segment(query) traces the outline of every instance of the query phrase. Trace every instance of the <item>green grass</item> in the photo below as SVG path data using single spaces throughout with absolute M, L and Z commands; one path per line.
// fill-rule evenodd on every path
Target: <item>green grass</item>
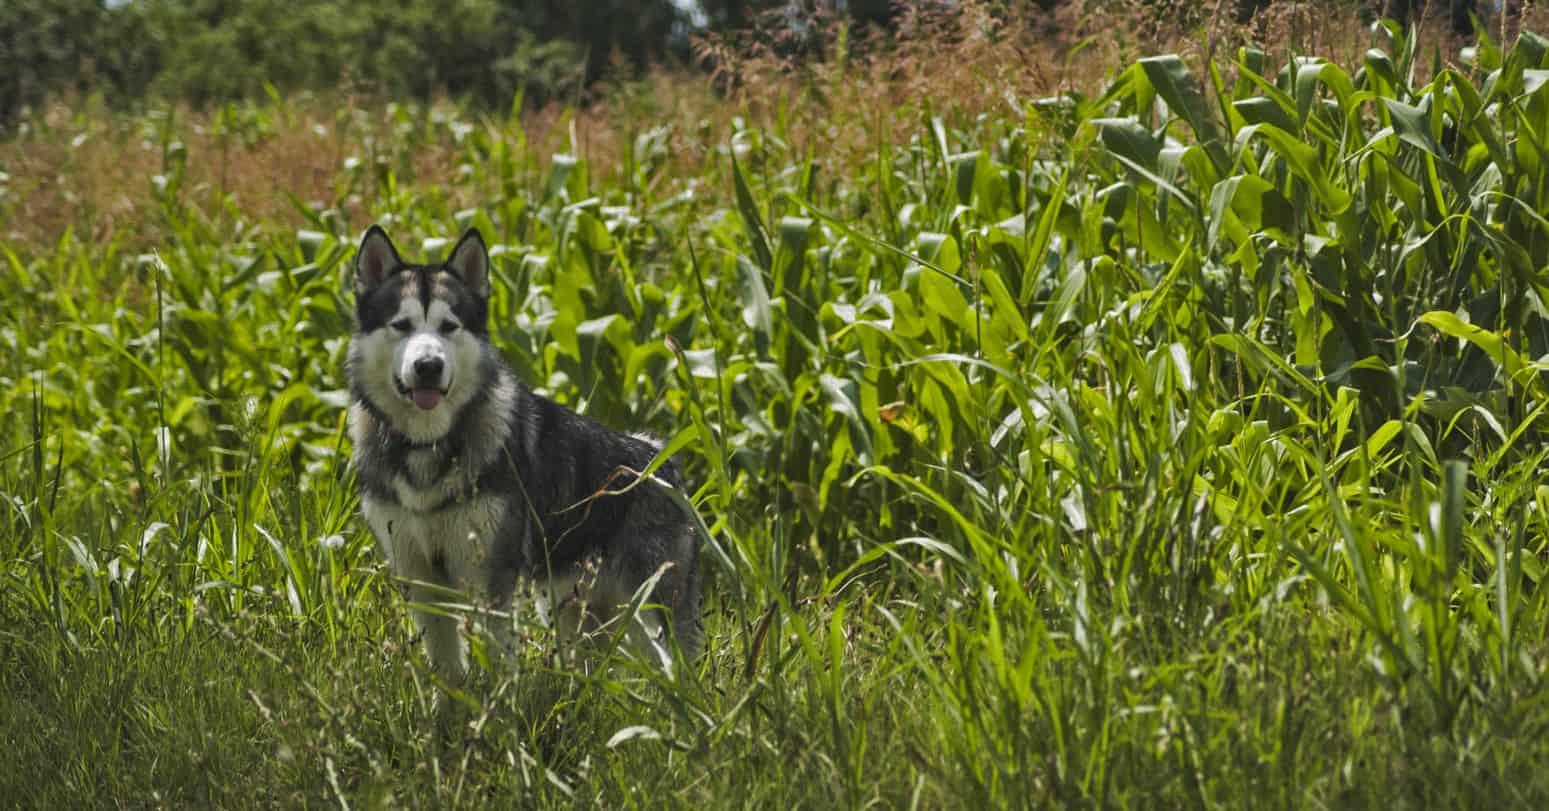
M 1529 34 L 1504 51 L 1483 41 L 1472 69 L 1415 82 L 1416 45 L 1395 32 L 1360 65 L 1291 64 L 1249 50 L 1202 67 L 1164 56 L 1128 67 L 1101 97 L 1018 103 L 1014 112 L 960 120 L 925 103 L 897 114 L 918 128 L 853 163 L 826 163 L 781 123 L 675 133 L 643 118 L 600 178 L 570 144 L 548 153 L 512 120 L 476 117 L 451 106 L 394 108 L 389 137 L 342 143 L 333 199 L 293 200 L 305 228 L 249 217 L 240 203 L 188 185 L 187 121 L 152 115 L 125 124 L 158 151 L 156 249 L 140 255 L 107 237 L 61 234 L 51 249 L 0 248 L 0 731 L 7 754 L 0 795 L 19 807 L 300 805 L 710 807 L 1254 806 L 1544 807 L 1549 801 L 1549 590 L 1540 590 L 1549 543 L 1544 433 L 1549 342 L 1549 45 Z M 352 313 L 343 271 L 365 224 L 386 219 L 408 255 L 438 255 L 445 245 L 415 245 L 477 224 L 497 247 L 492 335 L 524 379 L 607 423 L 670 437 L 711 535 L 706 655 L 675 679 L 627 658 L 581 674 L 535 634 L 512 670 L 487 674 L 458 698 L 469 723 L 438 735 L 430 679 L 403 604 L 357 514 L 342 420 L 342 361 Z M 240 108 L 259 142 L 295 112 L 280 101 Z M 704 138 L 710 157 L 691 175 L 672 154 L 674 137 Z M 0 233 L 24 228 L 27 207 L 0 193 Z M 422 174 L 416 155 L 455 155 L 456 177 Z M 837 126 L 869 127 L 866 111 L 833 111 Z M 58 144 L 80 119 L 26 136 Z

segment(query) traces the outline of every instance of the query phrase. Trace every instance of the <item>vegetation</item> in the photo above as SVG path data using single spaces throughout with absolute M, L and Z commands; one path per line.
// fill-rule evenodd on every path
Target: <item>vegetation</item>
M 1136 22 L 1153 41 L 1158 33 L 1189 31 L 1225 16 L 1262 26 L 1314 12 L 1326 28 L 1331 8 L 1340 17 L 1359 11 L 1364 25 L 1378 9 L 1397 19 L 1448 16 L 1454 31 L 1468 33 L 1476 10 L 1492 32 L 1501 18 L 1467 0 L 1417 5 L 1404 0 L 1321 0 L 1317 3 L 1232 0 L 1211 4 L 1166 0 L 1037 0 L 1033 6 L 1004 0 L 979 0 L 965 5 L 937 0 L 623 0 L 414 0 L 386 5 L 360 0 L 321 0 L 298 5 L 277 0 L 9 0 L 0 13 L 0 134 L 30 109 L 60 96 L 97 96 L 119 109 L 136 109 L 151 101 L 176 101 L 206 107 L 230 101 L 346 87 L 396 99 L 426 101 L 440 93 L 467 100 L 484 110 L 502 112 L 515 101 L 534 104 L 585 97 L 600 78 L 632 76 L 651 66 L 692 64 L 694 38 L 746 39 L 750 32 L 785 53 L 820 57 L 836 37 L 850 48 L 909 37 L 916 21 L 992 9 L 1015 24 L 1001 27 L 1001 35 L 1040 34 L 1022 45 L 1033 45 L 1055 30 L 1076 41 L 1097 32 L 1111 34 L 1115 18 Z
M 99 94 L 118 107 L 134 107 L 149 99 L 178 100 L 202 106 L 274 93 L 332 89 L 345 82 L 396 98 L 430 99 L 437 92 L 467 98 L 488 109 L 504 109 L 517 94 L 529 101 L 574 98 L 607 73 L 626 75 L 651 65 L 687 59 L 691 35 L 743 28 L 768 15 L 783 23 L 789 10 L 807 7 L 778 0 L 497 0 L 415 0 L 387 5 L 361 0 L 327 0 L 299 4 L 273 0 L 7 0 L 0 15 L 0 133 L 24 109 L 63 94 Z M 859 26 L 888 24 L 895 15 L 889 0 L 850 0 L 843 19 Z M 819 2 L 811 13 L 832 22 L 832 10 Z
M 0 159 L 0 736 L 9 751 L 0 794 L 21 807 L 140 805 L 962 807 L 1025 805 L 1539 807 L 1549 804 L 1548 483 L 1544 483 L 1549 247 L 1549 40 L 1526 32 L 1504 47 L 1483 36 L 1459 66 L 1388 25 L 1349 62 L 1254 50 L 1128 60 L 1101 92 L 1014 93 L 1015 57 L 988 17 L 973 17 L 912 68 L 833 58 L 769 91 L 767 73 L 724 65 L 731 97 L 696 107 L 644 84 L 617 89 L 610 107 L 495 116 L 447 103 L 363 107 L 304 97 L 127 115 L 91 107 L 30 118 Z M 534 625 L 517 663 L 458 694 L 470 722 L 436 733 L 432 683 L 400 597 L 359 521 L 343 423 L 342 359 L 352 317 L 345 272 L 361 230 L 386 221 L 408 255 L 437 256 L 459 229 L 476 224 L 495 244 L 494 340 L 526 380 L 611 425 L 660 432 L 683 463 L 708 534 L 707 654 L 672 678 L 622 652 L 580 673 Z M 953 76 L 980 95 L 917 93 Z

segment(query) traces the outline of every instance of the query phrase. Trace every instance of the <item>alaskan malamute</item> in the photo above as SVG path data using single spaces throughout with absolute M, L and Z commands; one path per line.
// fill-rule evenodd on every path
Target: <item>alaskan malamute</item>
M 468 670 L 456 615 L 433 608 L 462 594 L 495 620 L 484 624 L 497 630 L 511 627 L 508 611 L 516 597 L 531 593 L 542 616 L 565 637 L 617 620 L 632 623 L 628 637 L 671 669 L 670 644 L 673 640 L 690 659 L 697 654 L 701 636 L 696 534 L 690 519 L 669 496 L 650 481 L 636 481 L 660 449 L 650 441 L 610 430 L 533 392 L 518 380 L 489 341 L 487 323 L 491 286 L 490 259 L 478 230 L 468 230 L 443 264 L 417 265 L 404 262 L 381 227 L 373 226 L 364 236 L 353 268 L 357 323 L 347 357 L 353 400 L 349 421 L 363 512 L 396 576 L 403 579 L 434 670 L 450 685 L 461 684 Z M 630 617 L 620 612 L 658 572 L 659 578 L 645 601 L 653 607 Z M 677 471 L 668 462 L 655 475 L 676 485 Z

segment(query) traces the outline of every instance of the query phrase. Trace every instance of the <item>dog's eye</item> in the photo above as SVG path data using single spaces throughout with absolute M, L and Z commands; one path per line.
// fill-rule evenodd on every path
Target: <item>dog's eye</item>
M 390 327 L 394 330 L 400 333 L 406 333 L 412 330 L 412 325 L 408 318 L 401 318 L 391 322 Z
M 442 335 L 449 335 L 453 334 L 460 329 L 460 324 L 450 320 L 441 322 L 438 329 Z

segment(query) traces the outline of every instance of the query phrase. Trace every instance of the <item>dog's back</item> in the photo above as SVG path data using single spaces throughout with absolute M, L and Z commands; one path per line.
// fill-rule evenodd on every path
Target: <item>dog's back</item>
M 651 599 L 671 611 L 673 631 L 684 651 L 696 655 L 701 637 L 696 565 L 697 535 L 679 506 L 653 481 L 639 479 L 661 448 L 644 439 L 614 431 L 524 388 L 511 415 L 516 429 L 508 444 L 506 479 L 500 486 L 529 515 L 534 532 L 530 545 L 510 551 L 521 556 L 501 566 L 533 579 L 592 574 L 590 601 L 594 607 L 627 603 L 642 583 L 661 572 Z M 670 459 L 654 472 L 656 478 L 674 487 L 680 484 L 678 468 Z

